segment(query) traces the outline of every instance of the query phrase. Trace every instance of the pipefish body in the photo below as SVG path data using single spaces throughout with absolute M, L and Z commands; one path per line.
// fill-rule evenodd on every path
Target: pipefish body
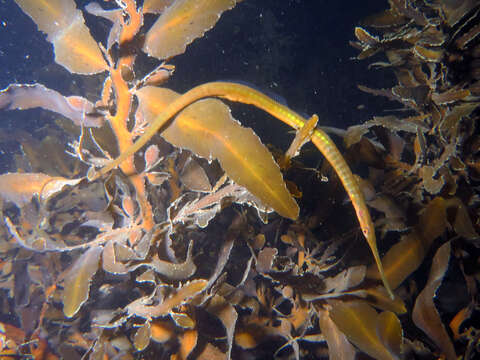
M 227 82 L 211 82 L 197 86 L 176 99 L 163 110 L 140 138 L 117 158 L 93 175 L 93 180 L 107 173 L 143 147 L 157 132 L 166 128 L 175 115 L 189 105 L 203 98 L 214 97 L 224 98 L 231 101 L 253 105 L 272 115 L 298 131 L 304 126 L 307 120 L 297 113 L 260 92 L 242 84 Z M 313 132 L 311 140 L 335 170 L 353 204 L 361 229 L 374 257 L 382 281 L 391 298 L 395 298 L 386 278 L 376 244 L 375 230 L 362 192 L 350 168 L 334 143 L 323 130 L 316 128 Z

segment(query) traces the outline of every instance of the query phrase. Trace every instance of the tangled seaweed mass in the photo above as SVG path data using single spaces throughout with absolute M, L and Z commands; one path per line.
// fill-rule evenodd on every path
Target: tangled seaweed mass
M 10 153 L 11 172 L 0 175 L 0 321 L 0 359 L 81 359 L 242 359 L 246 358 L 415 359 L 473 359 L 480 354 L 479 296 L 480 160 L 479 110 L 480 98 L 480 4 L 474 0 L 389 0 L 389 9 L 367 18 L 354 31 L 357 60 L 373 59 L 368 68 L 391 74 L 397 83 L 389 88 L 373 88 L 358 84 L 360 91 L 390 99 L 397 107 L 348 129 L 324 128 L 316 115 L 306 118 L 249 86 L 228 82 L 208 82 L 181 94 L 164 86 L 175 73 L 171 60 L 213 27 L 225 11 L 233 11 L 239 0 L 122 0 L 89 4 L 80 10 L 74 0 L 14 0 L 53 46 L 55 62 L 74 76 L 90 77 L 94 86 L 80 95 L 67 96 L 42 84 L 12 84 L 0 92 L 1 111 L 42 108 L 60 116 L 35 136 L 22 130 L 0 138 L 0 144 L 18 142 L 22 153 Z M 258 107 L 293 128 L 296 134 L 285 152 L 264 145 L 254 131 L 239 124 L 229 109 L 233 101 Z M 328 223 L 328 202 L 317 197 L 320 188 L 334 198 L 356 223 L 351 232 Z M 304 144 L 312 142 L 326 160 L 320 169 L 309 168 L 298 156 Z M 104 24 L 105 42 L 98 42 L 84 20 L 88 17 Z M 352 249 L 356 235 L 373 256 L 356 255 Z M 60 147 L 57 138 L 69 139 L 68 149 Z M 350 169 L 367 168 L 362 178 Z M 385 255 L 377 251 L 377 238 Z M 155 61 L 138 61 L 147 55 Z M 341 204 L 346 193 L 350 202 Z

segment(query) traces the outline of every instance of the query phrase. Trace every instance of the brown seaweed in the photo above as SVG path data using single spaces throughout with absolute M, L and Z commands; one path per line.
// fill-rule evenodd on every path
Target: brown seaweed
M 66 317 L 72 317 L 76 314 L 84 302 L 88 300 L 90 285 L 93 276 L 97 271 L 99 264 L 100 256 L 102 252 L 102 247 L 91 247 L 76 261 L 65 276 L 64 281 L 64 293 L 63 300 L 64 306 L 63 310 Z
M 196 102 L 181 112 L 177 117 L 174 123 L 162 132 L 162 137 L 175 146 L 188 149 L 209 160 L 217 159 L 230 178 L 240 185 L 244 186 L 264 203 L 286 217 L 296 218 L 299 210 L 294 200 L 284 185 L 283 179 L 279 168 L 266 148 L 252 130 L 243 127 L 231 116 L 229 108 L 218 100 L 208 99 Z M 147 86 L 136 92 L 140 102 L 139 111 L 143 111 L 143 115 L 150 123 L 160 113 L 166 105 L 180 96 L 171 90 Z
M 73 0 L 57 0 L 49 1 L 41 0 L 37 1 L 27 0 L 16 0 L 17 4 L 32 18 L 37 25 L 39 29 L 47 34 L 47 39 L 53 44 L 55 53 L 55 61 L 73 73 L 88 74 L 93 74 L 107 70 L 107 64 L 96 41 L 94 40 L 85 24 L 81 11 L 77 9 Z
M 200 37 L 213 26 L 219 18 L 222 12 L 235 7 L 236 0 L 182 0 L 175 2 L 161 13 L 162 14 L 146 35 L 144 49 L 146 53 L 159 59 L 167 59 L 184 52 L 187 45 L 191 43 L 196 38 Z
M 418 296 L 413 310 L 412 317 L 416 325 L 429 335 L 429 336 L 443 352 L 448 360 L 453 360 L 457 358 L 453 345 L 441 321 L 440 315 L 436 309 L 434 302 L 435 294 L 444 276 L 448 266 L 450 256 L 451 246 L 449 242 L 441 246 L 433 260 L 432 266 L 427 285 Z
M 27 85 L 13 84 L 0 92 L 0 109 L 13 110 L 17 109 L 21 110 L 35 108 L 41 108 L 58 113 L 71 120 L 76 126 L 97 127 L 102 126 L 105 120 L 102 114 L 97 113 L 93 104 L 86 99 L 78 96 L 65 97 L 56 91 L 47 88 L 40 84 Z
M 297 220 L 291 222 L 271 213 L 279 208 L 261 188 L 241 183 L 235 172 L 258 172 L 265 159 L 225 160 L 223 154 L 234 151 L 247 152 L 228 107 L 217 100 L 199 101 L 176 115 L 162 135 L 153 137 L 145 147 L 114 170 L 89 182 L 88 168 L 102 167 L 130 146 L 145 131 L 157 112 L 174 100 L 174 96 L 148 96 L 147 92 L 174 93 L 151 85 L 167 84 L 176 67 L 165 63 L 141 64 L 136 62 L 146 31 L 147 51 L 157 54 L 157 36 L 174 45 L 157 56 L 169 58 L 185 50 L 191 41 L 202 36 L 235 1 L 202 2 L 145 0 L 142 7 L 134 0 L 113 1 L 107 9 L 94 2 L 79 10 L 73 1 L 18 1 L 53 45 L 57 61 L 72 73 L 99 74 L 89 79 L 104 89 L 96 96 L 88 89 L 71 98 L 39 84 L 27 85 L 12 84 L 0 93 L 0 109 L 17 110 L 39 107 L 63 116 L 30 134 L 19 130 L 0 136 L 0 145 L 18 144 L 19 149 L 11 157 L 11 172 L 0 175 L 0 288 L 5 299 L 0 308 L 6 322 L 0 324 L 1 357 L 67 358 L 80 356 L 93 359 L 142 357 L 215 359 L 276 357 L 352 359 L 368 355 L 379 359 L 476 357 L 478 350 L 477 310 L 479 226 L 478 180 L 480 176 L 480 143 L 478 135 L 478 3 L 466 0 L 445 3 L 389 0 L 390 8 L 367 19 L 353 30 L 360 60 L 378 56 L 368 68 L 394 72 L 395 85 L 379 84 L 358 87 L 370 96 L 383 96 L 401 106 L 348 129 L 325 129 L 344 139 L 347 163 L 365 170 L 356 180 L 371 209 L 387 278 L 397 296 L 392 300 L 380 281 L 378 269 L 356 251 L 356 229 L 344 229 L 331 221 L 332 209 L 344 201 L 344 193 L 336 190 L 338 181 L 325 166 L 318 169 L 306 168 L 301 157 L 293 159 L 304 143 L 319 134 L 315 115 L 303 126 L 295 125 L 296 135 L 286 155 L 273 151 L 300 203 L 315 202 L 314 208 L 305 207 Z M 83 11 L 108 20 L 99 29 L 107 29 L 103 46 L 96 43 L 83 20 Z M 256 139 L 283 191 L 286 187 L 272 154 Z M 215 114 L 228 120 L 224 133 L 206 119 Z M 209 129 L 223 140 L 205 148 Z M 186 136 L 184 130 L 200 124 L 203 130 Z M 147 23 L 160 13 L 157 23 L 149 29 L 144 26 L 144 14 Z M 432 262 L 429 279 L 420 270 Z M 177 30 L 187 31 L 187 37 L 178 36 Z M 193 12 L 193 2 L 204 7 Z M 81 31 L 71 35 L 69 25 Z
M 389 325 L 385 322 L 390 321 L 385 315 L 379 314 L 370 306 L 361 302 L 351 302 L 349 303 L 334 303 L 330 312 L 330 317 L 338 328 L 356 345 L 362 350 L 374 358 L 387 360 L 398 359 L 400 355 L 401 347 L 397 346 L 390 346 L 391 343 L 401 343 L 402 336 L 401 331 L 396 330 L 392 331 L 389 330 L 390 334 L 384 333 Z M 399 323 L 393 313 L 388 313 L 394 316 L 395 321 L 397 325 L 395 326 L 398 330 Z M 392 338 L 387 340 L 390 335 Z

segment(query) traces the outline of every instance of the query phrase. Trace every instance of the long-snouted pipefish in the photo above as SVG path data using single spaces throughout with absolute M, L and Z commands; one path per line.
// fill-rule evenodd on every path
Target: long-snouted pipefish
M 242 84 L 227 82 L 211 82 L 197 86 L 184 94 L 168 105 L 156 118 L 140 138 L 117 158 L 109 163 L 92 176 L 91 181 L 107 173 L 143 147 L 156 133 L 167 127 L 170 120 L 185 107 L 203 98 L 214 97 L 223 98 L 232 101 L 253 105 L 263 110 L 297 130 L 301 129 L 307 121 L 297 113 L 260 92 Z M 333 141 L 323 130 L 316 128 L 313 132 L 311 140 L 335 170 L 353 204 L 362 231 L 374 257 L 382 281 L 392 300 L 394 296 L 385 275 L 382 263 L 378 252 L 374 226 L 362 192 L 350 168 Z

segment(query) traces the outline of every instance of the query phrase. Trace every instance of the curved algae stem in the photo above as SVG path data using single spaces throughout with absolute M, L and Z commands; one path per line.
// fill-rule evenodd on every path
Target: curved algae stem
M 128 129 L 127 124 L 132 104 L 132 95 L 127 83 L 123 78 L 122 73 L 122 68 L 132 68 L 135 59 L 134 55 L 130 54 L 125 56 L 120 57 L 116 65 L 110 60 L 109 62 L 110 82 L 106 85 L 114 90 L 116 101 L 116 114 L 108 119 L 116 138 L 120 153 L 123 153 L 134 145 L 133 140 L 133 136 Z M 141 174 L 136 174 L 136 170 L 133 157 L 127 157 L 120 167 L 124 173 L 133 174 L 130 178 L 131 183 L 135 188 L 137 196 L 137 200 L 141 210 L 142 220 L 143 227 L 148 231 L 154 227 L 152 207 L 147 200 L 144 178 Z M 137 10 L 135 0 L 125 0 L 124 12 L 128 14 L 129 21 L 121 23 L 120 42 L 121 45 L 132 39 L 139 30 L 143 22 L 143 17 L 141 12 Z
M 277 118 L 298 131 L 304 126 L 307 120 L 289 108 L 276 102 L 267 96 L 245 85 L 226 82 L 212 82 L 197 86 L 178 98 L 167 106 L 156 118 L 141 137 L 130 147 L 123 152 L 120 156 L 101 169 L 93 178 L 97 178 L 107 173 L 141 148 L 159 131 L 168 126 L 168 122 L 178 113 L 187 106 L 203 98 L 212 97 L 218 97 L 255 106 Z M 392 300 L 394 296 L 386 278 L 376 244 L 375 230 L 364 197 L 354 176 L 345 160 L 334 143 L 324 131 L 318 128 L 313 131 L 311 140 L 335 170 L 354 206 L 361 229 L 372 252 L 383 283 Z

